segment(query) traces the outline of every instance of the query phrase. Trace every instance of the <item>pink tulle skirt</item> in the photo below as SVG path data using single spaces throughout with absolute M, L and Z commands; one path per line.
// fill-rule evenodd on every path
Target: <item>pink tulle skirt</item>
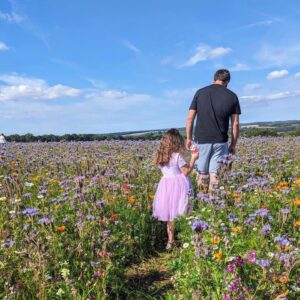
M 189 201 L 193 194 L 193 190 L 190 178 L 182 174 L 181 174 L 168 177 L 164 176 L 160 181 L 157 188 L 153 203 L 153 217 L 154 217 L 161 221 L 171 221 L 178 216 L 186 214 L 191 209 Z

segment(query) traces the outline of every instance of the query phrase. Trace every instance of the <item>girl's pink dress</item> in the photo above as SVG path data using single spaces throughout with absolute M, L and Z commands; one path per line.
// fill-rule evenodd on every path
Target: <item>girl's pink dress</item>
M 185 214 L 190 210 L 189 200 L 193 195 L 193 190 L 191 182 L 189 178 L 179 171 L 181 167 L 187 164 L 183 158 L 180 153 L 173 153 L 171 158 L 169 164 L 160 168 L 163 174 L 163 176 L 160 181 L 158 185 L 154 199 L 153 206 L 153 217 L 154 217 L 161 221 L 171 221 L 178 216 Z

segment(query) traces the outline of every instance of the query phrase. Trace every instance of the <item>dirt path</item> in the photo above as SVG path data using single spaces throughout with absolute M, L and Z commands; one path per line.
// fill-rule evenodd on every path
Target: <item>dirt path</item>
M 137 264 L 131 266 L 128 270 L 126 275 L 127 279 L 127 295 L 126 299 L 164 299 L 164 296 L 173 289 L 173 285 L 171 279 L 172 274 L 170 272 L 168 268 L 168 264 L 170 260 L 174 258 L 175 254 L 174 252 L 158 252 L 157 254 L 148 258 Z

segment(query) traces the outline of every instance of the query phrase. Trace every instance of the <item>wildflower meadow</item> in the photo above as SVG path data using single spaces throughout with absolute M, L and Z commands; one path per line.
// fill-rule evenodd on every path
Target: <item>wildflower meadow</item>
M 222 168 L 219 184 L 211 193 L 196 188 L 196 172 L 191 175 L 195 190 L 192 213 L 177 219 L 175 223 L 176 237 L 176 248 L 167 253 L 164 249 L 166 241 L 165 224 L 152 218 L 152 204 L 157 184 L 161 176 L 160 171 L 153 163 L 153 156 L 158 141 L 118 141 L 30 143 L 8 143 L 0 146 L 0 299 L 206 299 L 278 299 L 300 299 L 300 248 L 299 241 L 300 219 L 300 139 L 296 137 L 284 137 L 266 138 L 256 137 L 240 139 L 236 156 L 221 159 Z M 129 277 L 134 265 L 140 273 Z M 148 280 L 154 273 L 158 275 L 155 280 Z M 151 267 L 145 264 L 149 260 L 154 261 Z M 160 275 L 168 282 L 159 281 Z

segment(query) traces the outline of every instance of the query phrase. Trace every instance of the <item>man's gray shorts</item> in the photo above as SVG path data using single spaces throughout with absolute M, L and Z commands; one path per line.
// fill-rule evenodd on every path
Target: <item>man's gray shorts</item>
M 228 143 L 215 143 L 213 144 L 196 144 L 199 149 L 199 157 L 197 161 L 196 162 L 196 168 L 198 172 L 203 174 L 214 173 L 218 173 L 220 166 L 218 162 L 222 157 L 223 156 L 228 154 Z

